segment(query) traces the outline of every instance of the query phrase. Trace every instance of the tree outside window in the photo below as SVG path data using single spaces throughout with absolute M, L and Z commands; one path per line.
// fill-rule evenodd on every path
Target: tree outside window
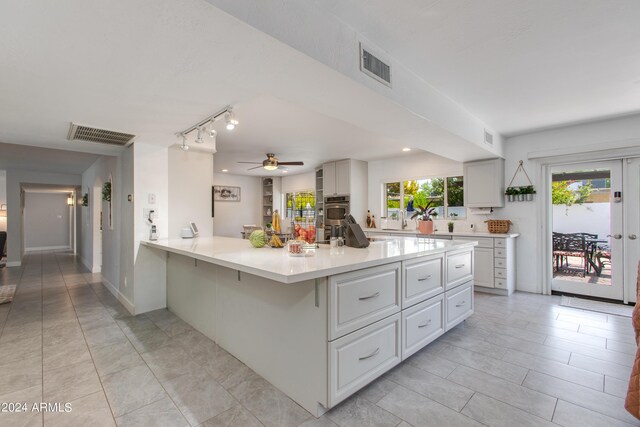
M 406 209 L 412 195 L 414 200 L 414 206 L 424 206 L 431 201 L 431 206 L 436 208 L 436 212 L 439 218 L 446 218 L 447 215 L 453 214 L 461 218 L 466 216 L 466 209 L 464 208 L 463 191 L 463 176 L 457 176 L 455 177 L 418 179 L 399 182 L 387 183 L 384 186 L 386 198 L 386 216 L 390 218 L 398 218 L 398 213 L 402 210 Z

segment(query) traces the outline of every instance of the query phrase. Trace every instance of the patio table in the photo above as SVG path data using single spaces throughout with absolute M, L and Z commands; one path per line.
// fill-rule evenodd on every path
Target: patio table
M 588 256 L 586 257 L 588 265 L 594 268 L 597 276 L 600 276 L 602 271 L 602 265 L 595 262 L 594 256 L 598 248 L 598 244 L 604 243 L 608 243 L 608 240 L 600 239 L 589 238 L 585 238 L 585 241 L 588 245 Z

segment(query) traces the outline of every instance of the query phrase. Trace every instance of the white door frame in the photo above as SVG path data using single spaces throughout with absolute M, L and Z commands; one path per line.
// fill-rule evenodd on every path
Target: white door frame
M 626 264 L 624 268 L 625 298 L 625 302 L 636 302 L 636 289 L 635 289 L 638 261 L 640 258 L 640 240 L 632 240 L 628 237 L 633 234 L 640 237 L 640 181 L 638 178 L 640 175 L 640 157 L 623 159 L 623 188 L 624 214 L 623 228 L 622 232 L 623 236 L 623 247 Z

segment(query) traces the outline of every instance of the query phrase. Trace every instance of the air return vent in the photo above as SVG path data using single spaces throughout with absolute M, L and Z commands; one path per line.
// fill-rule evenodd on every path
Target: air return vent
M 370 52 L 372 51 L 361 43 L 360 44 L 360 68 L 362 72 L 373 78 L 381 83 L 391 87 L 391 67 L 385 62 L 377 56 Z
M 131 142 L 135 136 L 135 135 L 108 130 L 89 127 L 71 123 L 68 135 L 68 139 L 72 141 L 85 141 L 111 145 L 124 146 Z
M 485 129 L 484 132 L 484 139 L 485 143 L 492 145 L 493 145 L 493 135 Z

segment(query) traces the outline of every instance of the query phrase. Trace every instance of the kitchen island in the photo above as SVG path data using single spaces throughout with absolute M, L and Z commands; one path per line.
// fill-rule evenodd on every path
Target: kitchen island
M 252 248 L 247 240 L 219 237 L 202 237 L 195 239 L 180 239 L 143 242 L 142 250 L 166 252 L 166 304 L 169 309 L 250 367 L 314 415 L 320 415 L 452 328 L 473 313 L 474 242 L 440 240 L 410 237 L 379 238 L 366 249 L 320 247 L 312 257 L 290 257 L 285 248 Z

